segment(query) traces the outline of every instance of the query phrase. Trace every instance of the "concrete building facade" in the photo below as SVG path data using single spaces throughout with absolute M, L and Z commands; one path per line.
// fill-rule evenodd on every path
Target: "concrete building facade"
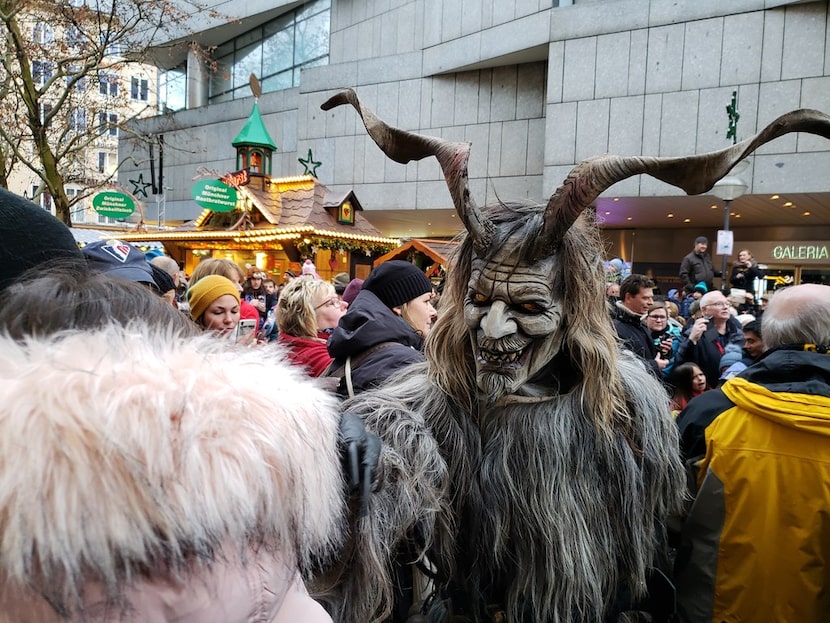
M 546 201 L 578 160 L 606 152 L 624 155 L 680 156 L 728 147 L 726 106 L 737 97 L 737 140 L 745 139 L 786 111 L 808 107 L 830 112 L 830 11 L 827 0 L 558 0 L 331 0 L 328 63 L 302 69 L 297 86 L 262 94 L 258 106 L 279 150 L 274 158 L 275 175 L 301 174 L 297 160 L 312 150 L 319 177 L 331 189 L 352 188 L 360 197 L 368 218 L 390 236 L 442 236 L 457 232 L 441 171 L 434 160 L 401 165 L 386 159 L 366 135 L 354 110 L 343 107 L 324 113 L 319 105 L 341 88 L 352 87 L 377 115 L 399 128 L 471 142 L 470 185 L 479 205 L 500 200 Z M 815 136 L 789 135 L 759 149 L 742 175 L 749 188 L 734 208 L 743 207 L 745 221 L 733 219 L 736 241 L 830 240 L 830 141 Z M 681 191 L 649 177 L 638 176 L 616 184 L 596 202 L 609 242 L 609 254 L 654 264 L 678 262 L 700 232 L 713 237 L 724 215 L 713 197 L 683 197 Z M 235 155 L 230 143 L 252 109 L 249 97 L 186 109 L 142 122 L 142 133 L 165 135 L 166 221 L 193 219 L 200 212 L 190 199 L 191 180 L 199 167 L 224 173 L 232 169 Z M 265 9 L 253 3 L 235 29 L 244 32 L 297 7 L 296 1 Z M 191 56 L 187 62 L 190 104 L 201 103 L 209 73 Z M 122 183 L 148 167 L 143 145 L 121 145 L 134 161 L 120 172 Z M 207 25 L 193 35 L 208 43 L 231 36 L 227 23 Z M 801 220 L 775 203 L 789 197 L 814 218 Z M 666 220 L 669 211 L 689 219 Z

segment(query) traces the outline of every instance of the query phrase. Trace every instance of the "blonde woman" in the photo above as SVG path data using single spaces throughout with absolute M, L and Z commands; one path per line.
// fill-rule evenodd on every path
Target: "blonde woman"
M 294 363 L 304 367 L 310 376 L 317 377 L 321 375 L 332 361 L 326 346 L 328 337 L 346 311 L 347 304 L 342 302 L 331 283 L 322 280 L 304 279 L 294 279 L 284 287 L 278 302 L 276 315 L 279 332 L 278 342 L 287 348 L 289 359 Z

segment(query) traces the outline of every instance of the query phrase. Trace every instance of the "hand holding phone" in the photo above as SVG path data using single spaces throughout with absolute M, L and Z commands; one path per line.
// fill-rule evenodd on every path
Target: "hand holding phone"
M 256 327 L 256 319 L 241 319 L 237 327 L 236 336 L 236 342 L 239 343 L 246 342 L 251 334 L 253 333 Z

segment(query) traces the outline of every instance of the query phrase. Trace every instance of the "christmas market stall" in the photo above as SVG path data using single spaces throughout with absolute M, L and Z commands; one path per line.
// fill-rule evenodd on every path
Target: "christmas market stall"
M 242 267 L 257 267 L 279 282 L 288 269 L 299 275 L 303 261 L 311 258 L 321 278 L 328 279 L 341 272 L 363 278 L 368 275 L 374 260 L 398 246 L 399 240 L 385 237 L 361 214 L 362 206 L 352 190 L 332 192 L 312 174 L 291 177 L 271 178 L 272 153 L 276 148 L 264 125 L 256 103 L 247 123 L 232 144 L 236 149 L 236 171 L 222 176 L 206 175 L 196 179 L 192 188 L 192 198 L 203 210 L 199 217 L 178 227 L 160 231 L 127 233 L 121 238 L 138 245 L 150 241 L 161 242 L 168 254 L 180 263 L 188 274 L 205 257 L 230 258 Z M 307 173 L 314 156 L 309 152 L 305 165 Z

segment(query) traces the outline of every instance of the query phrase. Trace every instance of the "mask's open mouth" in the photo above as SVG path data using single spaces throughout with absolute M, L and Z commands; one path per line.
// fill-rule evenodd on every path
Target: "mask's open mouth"
M 506 352 L 489 350 L 480 348 L 478 355 L 478 363 L 489 368 L 518 368 L 524 363 L 525 357 L 524 357 L 526 349 L 517 350 Z

